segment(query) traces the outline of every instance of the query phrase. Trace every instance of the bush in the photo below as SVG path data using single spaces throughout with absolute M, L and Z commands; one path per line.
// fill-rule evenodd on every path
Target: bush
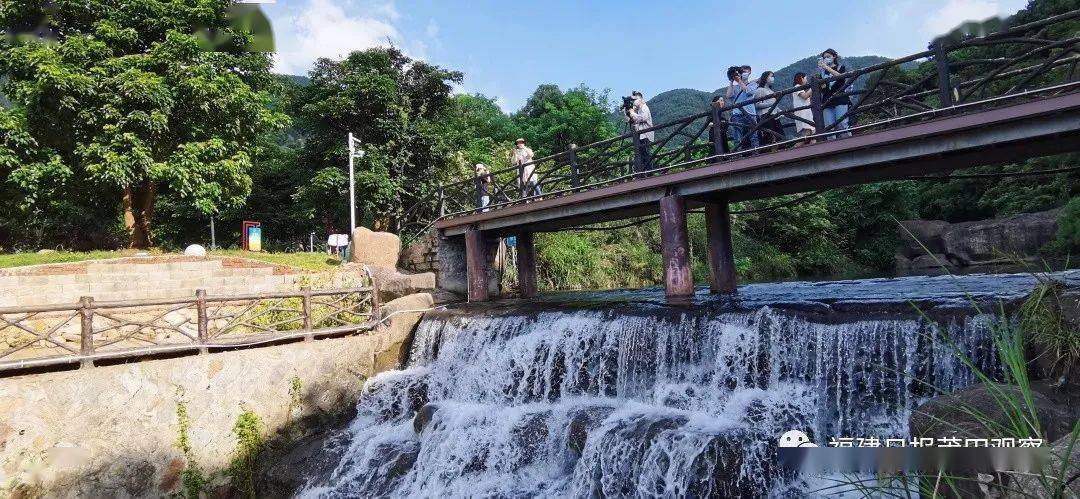
M 1062 255 L 1075 254 L 1080 253 L 1080 195 L 1071 199 L 1062 210 L 1059 216 L 1057 232 L 1054 241 L 1050 243 L 1050 252 Z

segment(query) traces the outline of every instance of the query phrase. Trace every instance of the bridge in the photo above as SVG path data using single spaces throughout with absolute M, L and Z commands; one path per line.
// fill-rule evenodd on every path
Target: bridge
M 776 98 L 766 115 L 748 133 L 772 134 L 777 143 L 755 148 L 730 141 L 732 105 L 714 106 L 702 113 L 533 160 L 541 193 L 524 192 L 520 167 L 493 171 L 488 179 L 474 178 L 441 184 L 436 203 L 429 203 L 431 226 L 447 238 L 464 238 L 469 301 L 487 301 L 487 257 L 492 239 L 507 236 L 517 237 L 519 284 L 523 298 L 537 294 L 534 233 L 659 214 L 666 295 L 676 301 L 694 294 L 686 222 L 687 210 L 705 210 L 710 288 L 715 292 L 734 293 L 736 285 L 729 205 L 734 202 L 940 173 L 967 167 L 1007 163 L 1034 157 L 1080 150 L 1080 75 L 1077 71 L 1080 9 L 1032 23 L 1011 27 L 979 37 L 942 37 L 922 52 L 833 77 L 812 76 L 809 82 L 751 102 Z M 839 80 L 853 103 L 837 123 L 825 122 L 821 87 Z M 788 125 L 799 120 L 815 127 L 814 144 L 777 135 L 770 121 Z M 812 88 L 810 105 L 792 108 L 790 94 Z M 645 154 L 636 146 L 641 134 L 652 131 L 657 135 Z M 841 134 L 837 124 L 846 117 L 850 134 Z M 480 195 L 482 183 L 490 197 L 485 204 Z M 797 115 L 809 109 L 812 121 Z

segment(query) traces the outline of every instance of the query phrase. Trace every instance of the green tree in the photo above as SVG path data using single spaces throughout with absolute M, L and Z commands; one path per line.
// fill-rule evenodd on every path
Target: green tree
M 612 111 L 607 92 L 598 92 L 583 85 L 562 93 L 555 85 L 541 85 L 528 100 L 526 106 L 518 113 L 514 115 L 514 119 L 538 156 L 545 156 L 567 150 L 570 144 L 584 145 L 614 136 L 617 132 L 609 117 Z
M 170 194 L 205 215 L 242 204 L 251 190 L 250 170 L 260 136 L 286 120 L 268 107 L 271 80 L 269 54 L 247 51 L 252 34 L 236 30 L 228 20 L 229 0 L 55 0 L 49 8 L 41 2 L 11 1 L 0 7 L 0 25 L 21 25 L 40 17 L 57 36 L 56 41 L 9 41 L 0 47 L 0 70 L 8 75 L 3 91 L 13 104 L 14 123 L 33 140 L 8 153 L 41 159 L 14 167 L 8 177 L 25 195 L 25 207 L 39 207 L 58 196 L 120 208 L 132 247 L 150 246 L 155 203 L 160 195 Z M 209 32 L 226 34 L 215 39 L 215 51 L 204 50 Z
M 394 230 L 402 212 L 418 200 L 433 198 L 434 187 L 446 165 L 451 164 L 455 150 L 443 122 L 451 111 L 451 85 L 462 81 L 462 74 L 409 58 L 396 48 L 374 48 L 352 53 L 340 61 L 320 59 L 309 73 L 311 84 L 299 90 L 291 106 L 298 132 L 304 136 L 304 145 L 299 153 L 297 165 L 312 182 L 298 186 L 293 198 L 309 220 L 331 231 L 346 228 L 348 216 L 347 193 L 348 133 L 353 132 L 367 155 L 356 163 L 356 179 L 358 222 L 371 224 L 375 229 Z

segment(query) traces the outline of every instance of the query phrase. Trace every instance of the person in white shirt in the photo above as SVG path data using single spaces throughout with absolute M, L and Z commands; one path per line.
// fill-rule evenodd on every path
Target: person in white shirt
M 522 188 L 522 197 L 538 196 L 542 193 L 538 182 L 538 178 L 535 170 L 534 153 L 526 144 L 524 138 L 518 138 L 513 149 L 511 162 L 513 166 L 517 168 L 519 172 L 519 181 Z
M 638 91 L 634 91 L 631 95 L 633 98 L 633 106 L 626 110 L 627 120 L 635 131 L 645 130 L 654 127 L 650 109 L 644 99 L 642 93 Z M 645 172 L 653 168 L 651 156 L 649 152 L 650 145 L 655 139 L 655 131 L 648 131 L 640 134 L 638 144 L 635 145 L 641 158 L 640 168 L 637 173 Z
M 809 137 L 815 134 L 815 128 L 812 124 L 814 120 L 812 112 L 810 108 L 811 102 L 812 89 L 809 88 L 792 93 L 792 108 L 796 109 L 792 114 L 796 117 L 801 118 L 795 120 L 796 135 L 800 137 Z M 807 84 L 807 76 L 804 72 L 799 72 L 794 75 L 793 82 L 793 86 L 800 86 Z M 794 147 L 798 147 L 802 145 L 814 143 L 813 139 L 808 138 L 803 141 L 797 142 Z

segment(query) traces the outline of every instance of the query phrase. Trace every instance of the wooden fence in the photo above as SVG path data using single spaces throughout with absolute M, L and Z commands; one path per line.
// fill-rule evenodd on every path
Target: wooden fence
M 97 302 L 91 297 L 83 297 L 78 303 L 24 307 L 0 307 L 0 376 L 11 372 L 78 364 L 84 367 L 93 366 L 95 361 L 114 361 L 154 356 L 205 353 L 210 350 L 252 347 L 292 340 L 312 341 L 317 338 L 342 335 L 373 329 L 379 322 L 378 293 L 369 275 L 366 286 L 341 289 L 315 290 L 223 296 L 211 296 L 199 288 L 191 298 Z

